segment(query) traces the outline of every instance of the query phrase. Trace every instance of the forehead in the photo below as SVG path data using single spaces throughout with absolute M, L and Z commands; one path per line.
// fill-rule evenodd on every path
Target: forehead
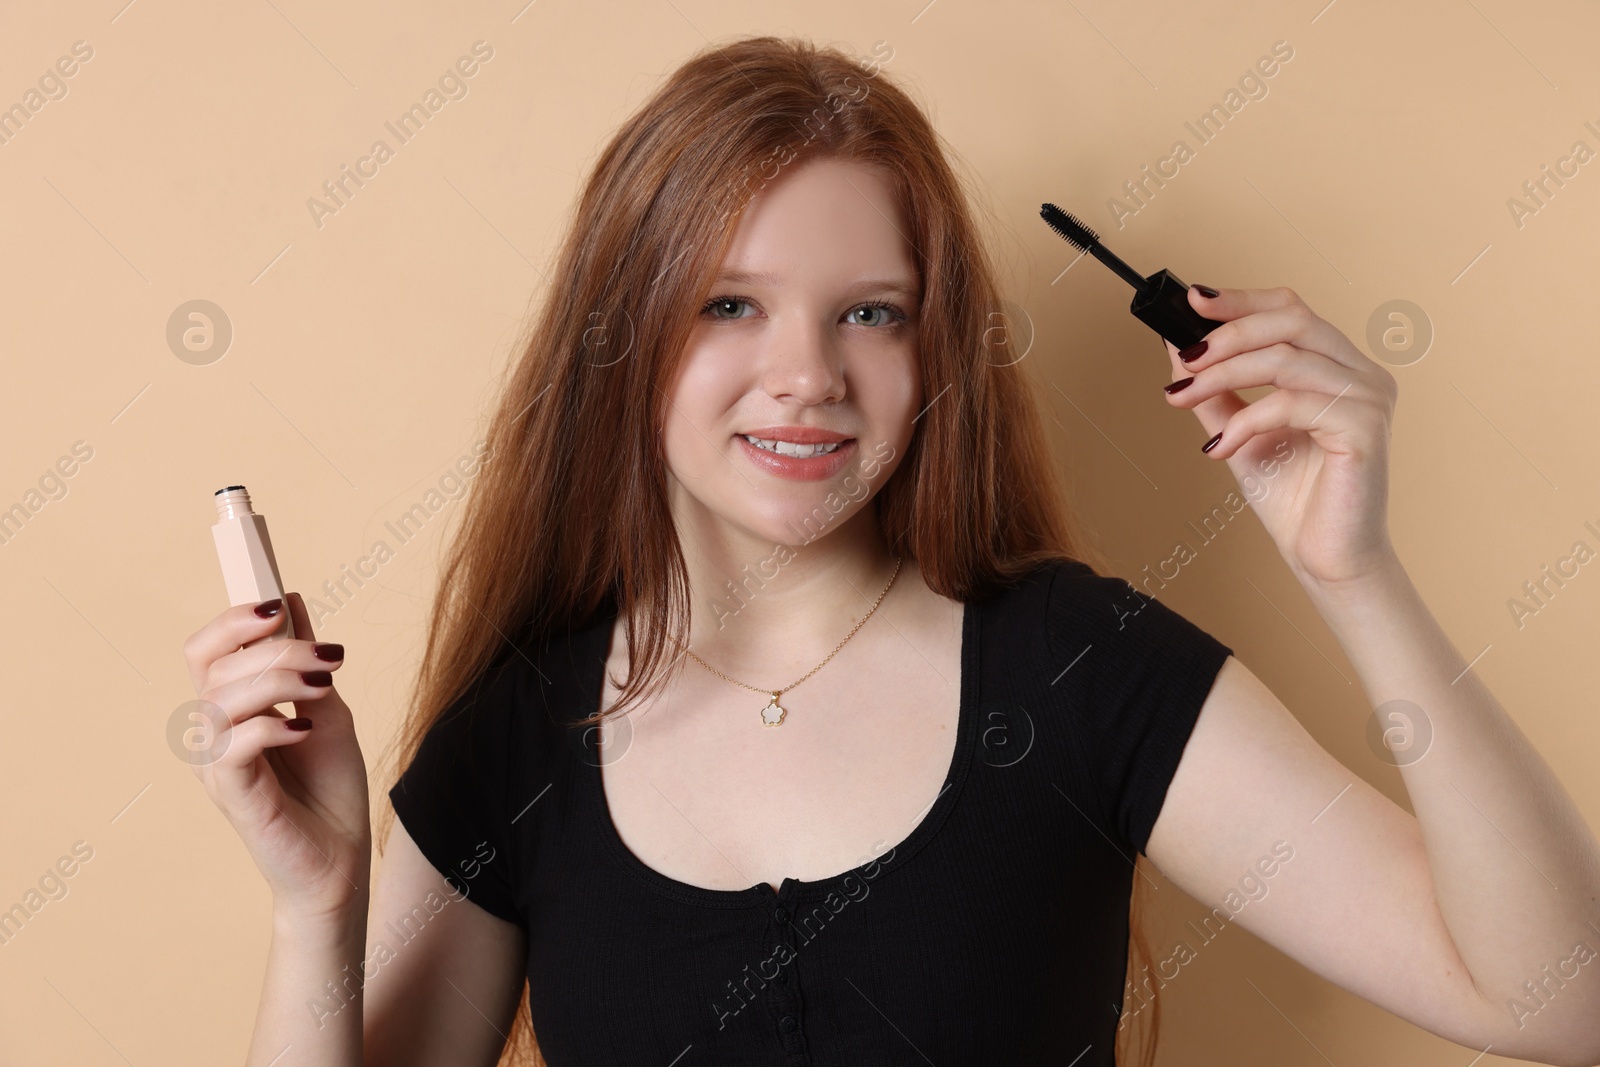
M 740 218 L 718 277 L 725 281 L 776 286 L 809 281 L 883 281 L 915 293 L 918 276 L 902 207 L 887 174 L 880 168 L 831 159 L 817 159 L 784 169 L 754 196 Z

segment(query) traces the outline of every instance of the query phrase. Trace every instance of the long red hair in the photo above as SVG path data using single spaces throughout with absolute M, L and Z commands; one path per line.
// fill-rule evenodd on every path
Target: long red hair
M 1079 559 L 1104 574 L 1110 566 L 1082 535 L 1067 506 L 996 286 L 992 255 L 934 128 L 918 105 L 883 73 L 884 52 L 863 60 L 801 40 L 762 36 L 706 48 L 679 67 L 609 141 L 583 188 L 521 356 L 509 370 L 487 433 L 488 450 L 442 564 L 412 705 L 395 744 L 397 773 L 411 762 L 428 728 L 488 665 L 506 641 L 537 637 L 590 620 L 609 590 L 625 618 L 631 672 L 609 716 L 650 695 L 669 679 L 670 653 L 688 641 L 688 577 L 669 509 L 660 428 L 667 385 L 749 198 L 785 168 L 821 156 L 883 168 L 901 199 L 922 283 L 918 338 L 923 395 L 929 401 L 903 458 L 872 503 L 889 552 L 915 560 L 931 589 L 958 602 L 974 599 L 1052 559 Z M 543 1063 L 533 1038 L 526 987 L 502 1066 Z M 1131 942 L 1147 958 L 1134 907 Z M 393 807 L 384 804 L 380 841 L 392 828 Z

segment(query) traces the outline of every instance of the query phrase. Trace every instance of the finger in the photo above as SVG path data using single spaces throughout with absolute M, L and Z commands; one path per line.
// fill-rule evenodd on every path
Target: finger
M 1288 343 L 1306 351 L 1315 352 L 1351 369 L 1362 368 L 1370 362 L 1342 333 L 1302 304 L 1296 303 L 1264 310 L 1221 324 L 1204 337 L 1204 349 L 1194 356 L 1199 345 L 1189 350 L 1192 359 L 1179 362 L 1191 372 L 1222 362 L 1243 352 L 1264 348 L 1279 343 Z
M 296 639 L 315 641 L 315 636 L 307 610 L 300 592 L 291 592 L 284 595 L 291 611 Z
M 212 663 L 221 657 L 237 650 L 247 642 L 270 634 L 282 628 L 286 616 L 281 602 L 272 615 L 263 616 L 255 609 L 274 603 L 268 600 L 260 604 L 235 605 L 223 611 L 186 639 L 183 650 L 193 685 L 197 694 L 207 688 L 207 678 Z
M 223 720 L 207 720 L 206 725 L 206 734 L 198 739 L 198 744 L 189 745 L 189 768 L 201 782 L 209 781 L 211 774 L 211 765 L 220 759 L 234 738 L 234 728 Z M 271 717 L 283 721 L 288 721 L 288 715 L 273 707 L 261 713 L 261 718 Z M 211 733 L 211 729 L 216 729 L 217 733 Z
M 1208 436 L 1220 429 L 1234 414 L 1247 406 L 1247 402 L 1234 391 L 1213 391 L 1213 395 L 1192 404 L 1184 405 L 1192 410 Z M 1178 349 L 1170 343 L 1165 342 L 1175 380 L 1198 379 L 1197 374 L 1178 359 Z M 1192 380 L 1186 388 L 1192 388 L 1196 382 Z M 1182 395 L 1178 393 L 1169 396 Z
M 204 698 L 219 707 L 230 724 L 238 724 L 272 710 L 276 704 L 294 702 L 298 708 L 301 702 L 318 700 L 332 692 L 331 674 L 324 672 L 303 672 L 290 669 L 273 668 L 251 678 L 241 678 L 208 690 L 203 694 Z
M 324 706 L 324 700 L 331 695 L 334 699 L 332 705 L 336 714 L 340 714 L 347 725 L 349 718 L 348 710 L 332 688 L 323 687 L 317 689 L 311 696 L 295 698 L 294 705 L 298 716 L 307 717 L 314 714 L 327 715 L 328 711 Z M 343 645 L 326 645 L 315 641 L 308 610 L 300 593 L 293 592 L 285 595 L 289 601 L 297 636 L 304 636 L 313 640 L 313 647 L 339 649 L 342 664 Z
M 275 669 L 308 672 L 337 670 L 343 665 L 344 653 L 340 645 L 294 639 L 270 641 L 235 651 L 214 662 L 205 684 L 205 689 L 216 689 L 240 680 L 254 680 L 269 670 Z
M 303 743 L 311 738 L 314 729 L 291 728 L 288 724 L 299 720 L 260 715 L 231 729 L 228 744 L 222 755 L 207 767 L 209 791 L 227 810 L 249 811 L 244 805 L 271 801 L 256 787 L 262 778 L 273 773 L 264 763 L 257 763 L 258 759 L 267 749 Z M 278 789 L 268 788 L 267 793 L 278 793 Z
M 1193 407 L 1208 398 L 1224 392 L 1272 385 L 1282 389 L 1324 394 L 1329 397 L 1348 391 L 1369 392 L 1369 388 L 1349 370 L 1318 353 L 1303 351 L 1286 342 L 1236 355 L 1222 362 L 1192 373 L 1194 381 L 1177 392 L 1166 394 L 1174 407 Z
M 1217 296 L 1208 298 L 1197 285 L 1190 285 L 1187 294 L 1191 307 L 1206 318 L 1224 322 L 1261 312 L 1287 307 L 1303 301 L 1294 291 L 1286 287 L 1258 289 L 1224 289 L 1209 287 Z
M 1383 431 L 1377 424 L 1383 417 L 1380 408 L 1347 395 L 1331 397 L 1318 393 L 1306 393 L 1290 390 L 1278 390 L 1248 405 L 1220 428 L 1222 436 L 1207 454 L 1214 458 L 1227 459 L 1259 435 L 1285 428 L 1309 431 L 1324 450 L 1333 453 L 1356 453 L 1367 442 L 1383 439 Z

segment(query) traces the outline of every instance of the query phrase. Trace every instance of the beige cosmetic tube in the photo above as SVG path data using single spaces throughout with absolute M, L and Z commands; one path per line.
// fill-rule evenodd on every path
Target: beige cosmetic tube
M 211 527 L 230 603 L 235 606 L 285 597 L 264 516 L 253 512 L 248 492 L 243 485 L 233 485 L 217 491 L 215 497 L 219 520 Z M 295 638 L 292 618 L 285 598 L 283 625 L 269 635 L 246 643 L 245 648 L 262 642 Z

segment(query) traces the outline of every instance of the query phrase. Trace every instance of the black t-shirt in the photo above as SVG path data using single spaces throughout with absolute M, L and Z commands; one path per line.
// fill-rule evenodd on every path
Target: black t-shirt
M 605 804 L 595 729 L 562 725 L 597 710 L 616 602 L 609 598 L 594 620 L 537 646 L 508 647 L 435 724 L 389 797 L 419 850 L 471 901 L 527 931 L 531 1013 L 541 1050 L 552 1067 L 627 1064 L 711 1065 L 1072 1063 L 1077 1067 L 1109 1067 L 1125 988 L 1131 879 L 1201 706 L 1231 649 L 1155 599 L 1082 563 L 1060 561 L 963 608 L 958 738 L 944 788 L 909 835 L 833 878 L 721 891 L 687 885 L 649 868 L 621 842 Z

